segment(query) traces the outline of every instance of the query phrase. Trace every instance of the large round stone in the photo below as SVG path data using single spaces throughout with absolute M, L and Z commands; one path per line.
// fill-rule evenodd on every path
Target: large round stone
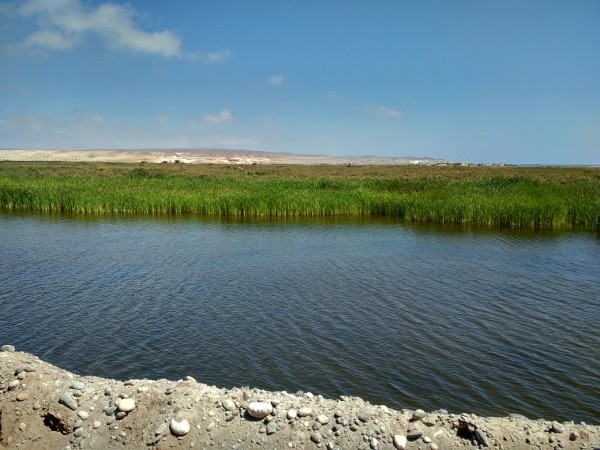
M 189 422 L 185 419 L 180 420 L 180 421 L 173 419 L 171 419 L 170 424 L 170 429 L 173 435 L 178 436 L 183 436 L 187 434 L 190 430 L 190 426 Z
M 250 416 L 258 419 L 262 419 L 272 413 L 273 409 L 271 403 L 263 402 L 250 402 L 247 408 L 247 412 Z
M 119 401 L 117 406 L 118 406 L 119 411 L 121 411 L 127 413 L 131 412 L 135 407 L 135 402 L 133 398 L 124 398 Z

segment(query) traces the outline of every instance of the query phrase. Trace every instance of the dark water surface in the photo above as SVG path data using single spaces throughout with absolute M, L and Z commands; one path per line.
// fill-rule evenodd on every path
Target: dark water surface
M 181 378 L 189 374 L 202 382 L 222 387 L 251 386 L 274 390 L 309 391 L 329 397 L 358 396 L 396 408 L 447 409 L 451 412 L 473 412 L 483 415 L 523 414 L 527 416 L 600 423 L 600 237 L 592 233 L 516 232 L 415 226 L 383 221 L 241 221 L 189 218 L 77 218 L 68 216 L 0 213 L 0 344 L 10 343 L 75 373 L 118 378 Z

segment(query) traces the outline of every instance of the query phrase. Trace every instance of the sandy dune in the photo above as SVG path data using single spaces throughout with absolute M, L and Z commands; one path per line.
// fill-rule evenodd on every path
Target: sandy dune
M 260 152 L 256 151 L 203 149 L 193 150 L 111 150 L 0 150 L 0 161 L 55 161 L 78 162 L 166 163 L 174 162 L 203 164 L 255 164 L 259 165 L 278 164 L 357 164 L 361 165 L 372 164 L 378 165 L 417 164 L 439 164 L 447 161 L 432 158 L 357 156 L 302 155 L 298 154 Z

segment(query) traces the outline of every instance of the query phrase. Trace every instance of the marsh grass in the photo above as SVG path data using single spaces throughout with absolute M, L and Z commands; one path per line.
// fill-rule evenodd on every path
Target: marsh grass
M 326 216 L 340 215 L 363 216 L 390 216 L 416 222 L 481 225 L 506 227 L 563 229 L 578 228 L 600 230 L 600 168 L 412 166 L 269 166 L 111 164 L 91 163 L 0 163 L 0 208 L 12 210 L 60 211 L 96 214 L 111 213 L 142 214 L 189 214 L 231 216 Z

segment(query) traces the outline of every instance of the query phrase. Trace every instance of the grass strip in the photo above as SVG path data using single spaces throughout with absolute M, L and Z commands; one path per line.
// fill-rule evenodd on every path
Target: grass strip
M 115 213 L 134 214 L 186 214 L 240 216 L 329 216 L 338 215 L 361 216 L 389 216 L 415 222 L 476 225 L 541 229 L 580 229 L 600 230 L 600 168 L 449 166 L 242 166 L 216 165 L 72 163 L 28 163 L 0 162 L 0 208 L 7 210 L 57 211 L 93 214 Z

